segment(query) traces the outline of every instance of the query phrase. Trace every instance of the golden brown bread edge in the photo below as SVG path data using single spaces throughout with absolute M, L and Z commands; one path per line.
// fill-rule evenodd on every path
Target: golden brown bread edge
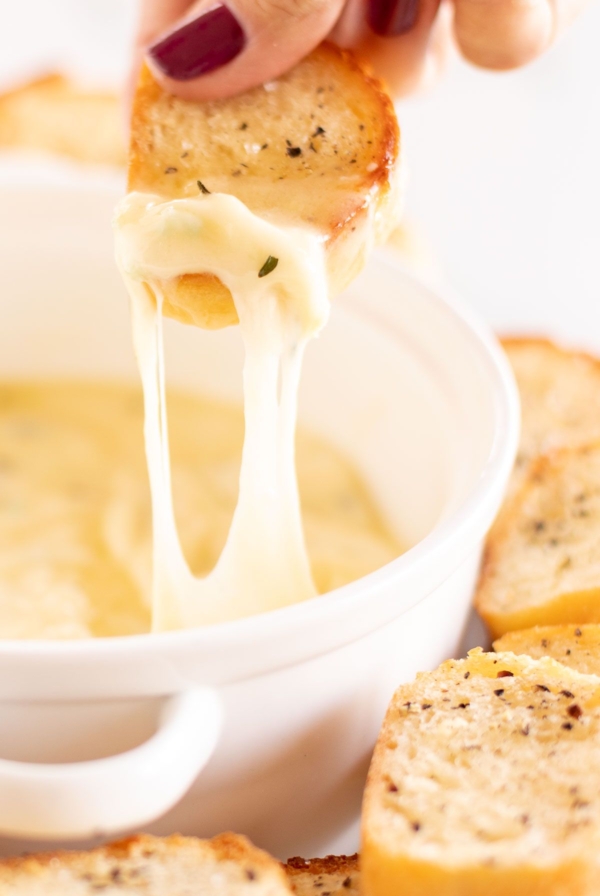
M 328 209 L 329 219 L 311 220 L 312 216 L 303 213 L 293 215 L 295 223 L 313 225 L 326 234 L 327 264 L 332 295 L 339 292 L 361 271 L 371 235 L 376 242 L 383 242 L 397 222 L 400 190 L 400 180 L 397 163 L 400 143 L 398 124 L 392 102 L 382 85 L 352 53 L 326 42 L 276 83 L 285 103 L 286 86 L 306 65 L 321 66 L 339 79 L 336 87 L 363 93 L 360 106 L 370 118 L 370 125 L 364 130 L 363 147 L 370 142 L 369 160 L 362 168 L 349 158 L 344 177 L 353 179 L 347 191 L 334 187 L 323 207 Z M 186 131 L 194 132 L 191 124 L 208 110 L 223 124 L 229 110 L 243 102 L 251 116 L 253 102 L 257 113 L 265 99 L 263 87 L 255 88 L 241 97 L 201 105 L 183 101 L 166 93 L 147 67 L 142 66 L 133 102 L 127 189 L 158 193 L 172 199 L 198 195 L 198 180 L 202 178 L 208 153 L 188 139 Z M 212 329 L 238 323 L 231 292 L 211 273 L 185 274 L 161 285 L 164 297 L 163 313 L 181 321 Z M 266 177 L 255 178 L 254 190 L 249 184 L 254 178 L 241 175 L 241 167 L 230 174 L 217 178 L 216 192 L 227 192 L 238 196 L 254 212 L 268 217 L 273 211 L 273 188 L 282 177 L 278 168 Z M 306 194 L 310 177 L 304 177 L 300 183 L 286 182 L 282 203 L 277 202 L 277 210 L 286 216 L 285 197 L 293 194 L 299 201 L 299 188 Z M 230 163 L 226 134 L 221 134 L 216 152 L 224 168 Z M 254 124 L 252 130 L 253 146 L 264 146 L 260 128 Z M 232 120 L 229 124 L 233 145 L 243 125 Z M 315 196 L 323 192 L 323 183 L 315 176 L 312 180 Z M 273 122 L 261 122 L 271 136 Z M 262 186 L 266 186 L 266 204 L 260 200 Z M 169 130 L 168 121 L 175 121 L 175 130 Z M 314 102 L 307 93 L 306 104 Z M 319 179 L 327 172 L 317 171 Z M 177 152 L 165 152 L 168 146 Z
M 212 857 L 218 862 L 225 861 L 250 864 L 254 869 L 274 874 L 280 878 L 283 890 L 290 889 L 284 869 L 269 854 L 253 845 L 245 836 L 226 832 L 207 840 L 177 834 L 161 837 L 145 834 L 138 834 L 91 849 L 82 851 L 58 850 L 35 854 L 10 857 L 0 859 L 0 887 L 7 884 L 2 879 L 2 871 L 22 872 L 34 876 L 47 866 L 57 863 L 78 873 L 86 874 L 86 882 L 91 883 L 92 889 L 104 889 L 112 883 L 118 887 L 118 880 L 89 880 L 90 867 L 85 861 L 98 857 L 108 862 L 115 861 L 115 869 L 119 868 L 119 863 L 131 858 L 136 847 L 140 848 L 143 856 L 149 862 L 179 848 L 208 848 Z

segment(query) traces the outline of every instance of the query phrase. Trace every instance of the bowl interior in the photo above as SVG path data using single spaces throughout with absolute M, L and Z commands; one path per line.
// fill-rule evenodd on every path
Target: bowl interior
M 477 482 L 491 452 L 497 424 L 491 361 L 458 315 L 407 276 L 387 257 L 380 253 L 334 307 L 330 324 L 309 349 L 301 389 L 300 421 L 333 442 L 355 461 L 399 538 L 408 546 L 417 543 L 444 517 L 458 507 Z M 38 185 L 34 188 L 3 187 L 0 225 L 0 256 L 4 282 L 0 336 L 0 377 L 59 375 L 98 376 L 138 378 L 132 348 L 127 298 L 114 263 L 110 218 L 118 193 L 112 189 L 74 188 Z M 227 399 L 240 399 L 243 350 L 237 328 L 208 333 L 168 322 L 166 329 L 168 381 Z

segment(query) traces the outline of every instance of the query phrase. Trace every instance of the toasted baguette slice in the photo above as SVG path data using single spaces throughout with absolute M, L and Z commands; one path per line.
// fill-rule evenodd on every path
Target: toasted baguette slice
M 499 652 L 511 652 L 517 654 L 523 654 L 536 658 L 548 656 L 582 673 L 600 675 L 600 624 L 588 624 L 579 626 L 567 625 L 537 626 L 527 629 L 507 633 L 493 643 L 494 649 Z
M 546 624 L 600 622 L 600 442 L 589 446 L 566 449 L 538 460 L 501 522 L 488 539 L 476 599 L 476 606 L 495 638 L 508 631 Z
M 285 870 L 294 892 L 299 896 L 359 896 L 360 890 L 360 879 L 358 854 L 350 856 L 327 856 L 321 859 L 313 859 L 307 860 L 296 857 L 289 859 L 285 866 Z
M 522 409 L 522 431 L 517 459 L 509 487 L 509 497 L 516 493 L 526 478 L 531 465 L 539 455 L 564 447 L 574 447 L 600 439 L 600 360 L 584 353 L 566 350 L 545 339 L 521 338 L 509 338 L 501 340 L 515 374 L 519 389 Z
M 351 54 L 325 43 L 281 78 L 234 98 L 197 104 L 175 98 L 162 90 L 146 67 L 142 69 L 134 100 L 128 178 L 128 190 L 154 192 L 171 199 L 199 195 L 199 179 L 210 192 L 232 193 L 256 213 L 275 222 L 311 226 L 326 237 L 329 281 L 332 294 L 339 292 L 360 270 L 372 239 L 384 240 L 396 222 L 398 186 L 395 164 L 400 144 L 393 104 L 379 82 L 370 76 Z M 186 275 L 164 284 L 166 314 L 187 322 L 213 329 L 238 322 L 230 291 L 213 274 Z
M 0 147 L 38 150 L 74 159 L 83 162 L 123 166 L 126 161 L 125 141 L 120 117 L 118 97 L 113 93 L 84 90 L 59 74 L 54 74 L 24 85 L 0 96 Z
M 361 883 L 364 896 L 573 896 L 591 896 L 598 893 L 598 846 L 600 842 L 600 767 L 596 760 L 600 746 L 600 681 L 594 676 L 584 676 L 550 659 L 534 660 L 509 653 L 487 654 L 478 649 L 465 659 L 444 663 L 436 672 L 420 674 L 415 682 L 401 687 L 394 696 L 379 737 L 369 775 L 363 807 Z
M 163 839 L 142 835 L 87 852 L 61 852 L 0 861 L 0 896 L 85 896 L 101 892 L 106 896 L 128 893 L 149 896 L 290 896 L 291 890 L 279 863 L 241 837 L 231 834 L 224 834 L 207 841 L 175 835 Z

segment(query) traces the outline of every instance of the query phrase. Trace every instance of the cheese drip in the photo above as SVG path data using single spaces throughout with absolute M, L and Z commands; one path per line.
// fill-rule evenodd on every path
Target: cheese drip
M 329 307 L 323 247 L 319 236 L 301 228 L 276 226 L 256 216 L 234 196 L 217 194 L 167 201 L 150 194 L 130 193 L 118 207 L 115 219 L 117 260 L 131 297 L 134 343 L 143 386 L 145 411 L 145 440 L 153 513 L 153 629 L 157 631 L 221 622 L 270 610 L 310 598 L 316 594 L 304 541 L 296 477 L 294 449 L 298 385 L 305 346 L 327 321 Z M 204 272 L 216 275 L 232 293 L 245 346 L 244 381 L 245 435 L 237 503 L 226 545 L 213 571 L 201 580 L 192 575 L 184 557 L 177 532 L 172 501 L 165 389 L 161 283 L 179 275 Z M 258 276 L 269 255 L 278 259 L 277 267 L 265 276 Z

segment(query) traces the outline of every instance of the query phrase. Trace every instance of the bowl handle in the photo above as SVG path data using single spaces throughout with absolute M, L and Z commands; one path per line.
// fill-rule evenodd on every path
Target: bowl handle
M 161 714 L 157 730 L 146 742 L 124 753 L 101 759 L 64 764 L 40 764 L 0 759 L 0 834 L 41 839 L 75 839 L 115 833 L 141 826 L 163 815 L 185 794 L 214 751 L 221 730 L 221 707 L 216 692 L 209 688 L 196 688 L 169 698 Z

